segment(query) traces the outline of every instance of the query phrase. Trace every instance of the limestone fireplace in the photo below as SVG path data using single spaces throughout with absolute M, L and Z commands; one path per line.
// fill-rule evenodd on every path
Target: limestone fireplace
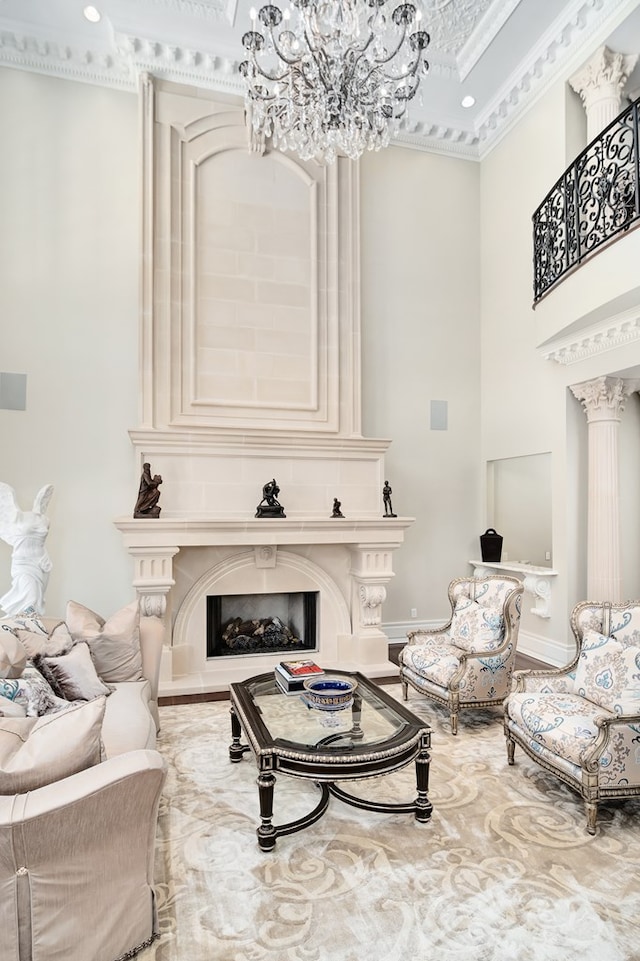
M 130 432 L 139 475 L 146 461 L 163 477 L 160 518 L 118 518 L 115 523 L 134 562 L 134 583 L 143 610 L 165 618 L 168 638 L 162 667 L 161 694 L 217 691 L 234 681 L 272 668 L 283 655 L 264 653 L 207 657 L 206 632 L 207 596 L 312 592 L 318 596 L 315 659 L 327 667 L 359 668 L 372 676 L 396 672 L 388 659 L 388 641 L 381 627 L 381 609 L 393 570 L 392 558 L 413 519 L 383 516 L 384 456 L 390 441 L 367 439 L 361 435 L 358 167 L 343 158 L 327 168 L 268 150 L 249 151 L 242 106 L 237 100 L 146 78 L 141 83 L 143 186 L 140 425 Z M 264 483 L 276 478 L 286 517 L 255 517 Z M 334 497 L 340 500 L 344 517 L 331 516 Z

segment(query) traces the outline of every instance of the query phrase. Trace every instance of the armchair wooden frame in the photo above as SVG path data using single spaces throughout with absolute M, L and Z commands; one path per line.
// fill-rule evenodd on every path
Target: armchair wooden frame
M 615 715 L 598 705 L 593 704 L 593 721 L 599 731 L 595 741 L 574 774 L 560 756 L 555 764 L 550 752 L 542 752 L 538 743 L 509 717 L 507 707 L 508 697 L 505 701 L 504 722 L 508 763 L 513 766 L 516 743 L 535 762 L 561 780 L 581 796 L 585 804 L 588 834 L 595 834 L 599 802 L 609 799 L 620 799 L 640 796 L 640 778 L 636 777 L 635 782 L 611 785 L 603 784 L 601 760 L 610 749 L 615 735 L 631 725 L 638 727 L 638 743 L 640 743 L 640 714 Z M 568 693 L 573 691 L 573 680 L 580 655 L 584 633 L 589 628 L 609 636 L 613 615 L 624 611 L 632 606 L 640 606 L 640 601 L 631 601 L 618 604 L 585 601 L 575 605 L 569 622 L 576 642 L 576 652 L 570 663 L 563 667 L 544 670 L 515 671 L 513 693 L 540 693 L 542 689 Z
M 519 628 L 521 599 L 524 589 L 518 578 L 499 575 L 489 575 L 481 578 L 465 577 L 454 579 L 450 584 L 448 590 L 451 613 L 448 621 L 441 627 L 434 629 L 421 629 L 407 633 L 407 646 L 418 644 L 427 644 L 430 638 L 441 637 L 446 638 L 450 629 L 456 602 L 462 596 L 469 596 L 474 600 L 480 587 L 490 582 L 506 584 L 511 588 L 506 594 L 501 606 L 504 625 L 504 636 L 498 648 L 469 652 L 453 648 L 460 664 L 446 686 L 418 678 L 403 663 L 402 655 L 404 650 L 400 652 L 400 678 L 404 701 L 408 696 L 408 686 L 449 709 L 452 735 L 456 735 L 458 731 L 458 717 L 461 709 L 503 705 L 505 694 L 510 688 L 515 659 L 517 638 Z M 491 697 L 465 696 L 463 682 L 472 668 L 485 660 L 503 658 L 506 670 L 499 691 Z

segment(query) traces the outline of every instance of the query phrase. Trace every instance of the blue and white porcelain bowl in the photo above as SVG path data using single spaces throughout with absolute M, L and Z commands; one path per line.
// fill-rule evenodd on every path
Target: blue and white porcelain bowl
M 340 710 L 351 706 L 354 692 L 357 687 L 357 681 L 351 679 L 324 675 L 320 677 L 310 678 L 304 681 L 304 698 L 308 705 L 321 710 L 330 711 Z

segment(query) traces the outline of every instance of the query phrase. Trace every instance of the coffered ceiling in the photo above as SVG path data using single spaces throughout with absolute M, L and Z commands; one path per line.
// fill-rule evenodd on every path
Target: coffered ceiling
M 422 102 L 413 104 L 407 124 L 396 141 L 410 147 L 482 159 L 522 112 L 537 99 L 555 79 L 569 77 L 601 43 L 621 53 L 640 53 L 640 0 L 423 0 L 426 27 L 432 39 L 427 54 L 431 70 L 422 85 Z M 255 0 L 92 0 L 102 17 L 93 24 L 82 15 L 87 0 L 0 0 L 0 64 L 78 81 L 135 91 L 140 72 L 146 71 L 166 79 L 232 94 L 243 94 L 237 67 L 244 56 L 240 38 L 249 25 L 249 7 L 261 5 Z M 640 93 L 640 67 L 628 85 Z M 466 109 L 461 106 L 464 96 L 474 97 L 476 103 Z

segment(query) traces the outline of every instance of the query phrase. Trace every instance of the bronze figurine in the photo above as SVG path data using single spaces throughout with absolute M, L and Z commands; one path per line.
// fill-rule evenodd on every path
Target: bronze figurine
M 391 498 L 392 490 L 387 479 L 385 480 L 383 492 L 384 516 L 393 518 L 398 516 L 393 511 Z
M 158 518 L 162 509 L 157 505 L 160 497 L 159 485 L 162 484 L 162 477 L 158 474 L 151 476 L 150 463 L 143 463 L 143 472 L 141 477 L 139 491 L 133 514 L 133 518 Z
M 255 517 L 287 517 L 282 506 L 277 499 L 280 489 L 274 478 L 263 486 L 263 499 L 257 507 Z

